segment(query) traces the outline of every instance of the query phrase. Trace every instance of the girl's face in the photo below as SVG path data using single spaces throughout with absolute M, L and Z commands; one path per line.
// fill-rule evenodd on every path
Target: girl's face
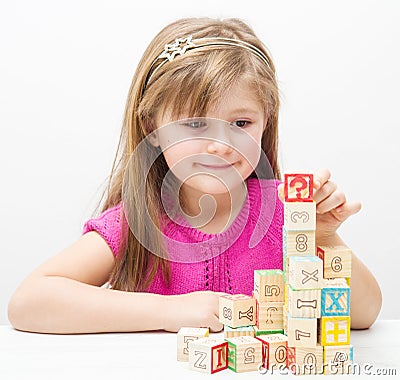
M 204 193 L 219 194 L 228 192 L 244 181 L 254 170 L 259 160 L 261 152 L 261 138 L 267 120 L 262 106 L 255 98 L 249 86 L 244 82 L 239 82 L 224 96 L 219 104 L 208 112 L 206 117 L 196 118 L 187 118 L 183 117 L 179 120 L 172 120 L 167 111 L 157 122 L 157 129 L 154 134 L 153 145 L 160 146 L 170 170 L 186 186 Z

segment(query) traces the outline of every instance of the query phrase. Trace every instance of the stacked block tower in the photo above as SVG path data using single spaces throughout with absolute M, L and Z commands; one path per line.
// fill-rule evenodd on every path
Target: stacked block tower
M 315 240 L 316 218 L 316 204 L 313 198 L 313 174 L 299 174 L 285 174 L 284 183 L 284 190 L 285 196 L 284 207 L 283 246 L 283 264 L 285 288 L 285 305 L 283 310 L 284 332 L 288 338 L 287 363 L 288 368 L 299 374 L 320 372 L 322 368 L 326 374 L 335 373 L 345 373 L 352 360 L 352 347 L 350 343 L 350 292 L 351 260 L 352 252 L 346 247 L 316 247 Z
M 353 350 L 350 344 L 350 284 L 352 252 L 346 247 L 316 246 L 315 234 L 316 230 L 316 204 L 313 198 L 313 175 L 305 173 L 285 174 L 284 185 L 283 269 L 258 270 L 254 271 L 254 288 L 252 296 L 242 294 L 224 295 L 219 298 L 219 318 L 224 327 L 224 338 L 210 338 L 208 329 L 190 328 L 182 328 L 178 334 L 178 361 L 188 361 L 191 369 L 208 373 L 214 373 L 228 368 L 236 372 L 271 370 L 288 370 L 296 374 L 346 374 L 351 366 Z

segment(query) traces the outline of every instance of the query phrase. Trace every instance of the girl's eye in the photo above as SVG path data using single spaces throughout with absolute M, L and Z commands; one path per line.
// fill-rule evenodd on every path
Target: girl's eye
M 250 122 L 245 120 L 238 120 L 234 122 L 231 124 L 240 128 L 244 128 L 245 127 L 249 124 L 250 124 Z
M 200 121 L 189 121 L 191 122 L 186 122 L 181 125 L 183 125 L 190 128 L 194 129 L 198 129 L 206 126 L 206 122 Z

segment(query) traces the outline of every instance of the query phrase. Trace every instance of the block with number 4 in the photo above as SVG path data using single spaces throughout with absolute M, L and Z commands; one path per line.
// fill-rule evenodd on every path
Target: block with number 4
M 190 369 L 211 374 L 215 373 L 228 368 L 228 343 L 220 339 L 204 338 L 200 338 L 189 343 L 189 367 Z
M 256 302 L 255 298 L 242 294 L 236 294 L 234 295 L 224 295 L 219 297 L 219 321 L 223 324 L 233 328 L 252 325 L 256 325 Z

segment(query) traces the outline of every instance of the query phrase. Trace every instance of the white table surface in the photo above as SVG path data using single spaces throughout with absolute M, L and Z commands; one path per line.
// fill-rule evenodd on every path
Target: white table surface
M 228 369 L 212 375 L 205 374 L 189 370 L 186 362 L 176 361 L 177 337 L 175 333 L 159 332 L 103 334 L 65 335 L 35 334 L 16 331 L 10 326 L 2 325 L 0 329 L 0 380 L 35 379 L 86 379 L 104 379 L 111 380 L 134 379 L 204 379 L 208 378 L 241 379 L 266 379 L 271 376 L 256 372 L 235 373 Z M 354 362 L 360 364 L 361 371 L 375 373 L 379 371 L 396 371 L 397 375 L 385 376 L 383 378 L 400 378 L 400 320 L 378 320 L 369 330 L 351 331 L 351 343 L 354 347 Z M 312 377 L 313 379 L 326 378 L 326 376 L 301 376 L 300 378 Z M 276 374 L 277 377 L 291 378 L 295 376 Z M 222 333 L 212 335 L 222 337 Z

